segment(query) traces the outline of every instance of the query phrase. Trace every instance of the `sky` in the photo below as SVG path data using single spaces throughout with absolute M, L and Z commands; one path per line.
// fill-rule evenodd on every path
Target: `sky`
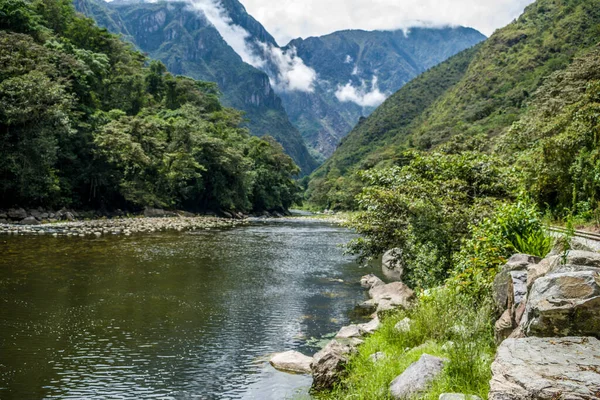
M 489 37 L 496 29 L 505 26 L 521 14 L 527 5 L 535 0 L 240 0 L 250 14 L 265 26 L 268 31 L 274 36 L 280 45 L 286 45 L 292 38 L 324 35 L 335 31 L 347 29 L 381 30 L 404 29 L 413 26 L 429 26 L 460 25 L 475 28 Z

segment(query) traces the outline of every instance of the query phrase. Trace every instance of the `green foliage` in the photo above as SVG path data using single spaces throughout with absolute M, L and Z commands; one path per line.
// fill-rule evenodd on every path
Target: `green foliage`
M 363 236 L 350 244 L 350 250 L 364 258 L 374 258 L 391 248 L 403 248 L 403 261 L 406 266 L 404 280 L 410 285 L 420 287 L 431 287 L 444 281 L 452 267 L 452 257 L 460 248 L 460 240 L 469 234 L 469 223 L 483 219 L 497 200 L 509 198 L 514 182 L 504 168 L 501 159 L 473 152 L 455 154 L 410 152 L 404 154 L 406 166 L 380 170 L 372 170 L 363 174 L 367 186 L 357 200 L 363 211 L 351 220 L 350 226 Z
M 382 327 L 359 347 L 359 353 L 351 359 L 348 369 L 348 374 L 341 384 L 330 393 L 323 393 L 317 398 L 328 399 L 362 399 L 366 400 L 390 398 L 388 390 L 390 382 L 425 353 L 447 358 L 449 362 L 441 375 L 433 384 L 428 391 L 420 395 L 418 399 L 428 399 L 437 400 L 442 393 L 464 393 L 487 398 L 491 373 L 490 366 L 495 353 L 495 345 L 493 337 L 493 308 L 490 300 L 476 304 L 471 299 L 446 289 L 437 289 L 421 294 L 418 304 L 411 310 L 401 311 L 385 320 Z M 405 318 L 411 318 L 410 329 L 406 332 L 399 332 L 393 326 Z M 377 352 L 383 352 L 385 357 L 375 363 L 368 357 Z
M 469 233 L 462 242 L 460 251 L 454 254 L 454 268 L 448 282 L 450 287 L 459 292 L 468 294 L 475 299 L 485 299 L 491 297 L 491 285 L 499 269 L 513 253 L 518 252 L 544 257 L 551 249 L 553 242 L 545 233 L 541 221 L 541 217 L 535 205 L 526 200 L 520 200 L 514 203 L 500 204 L 491 216 L 478 223 L 474 223 L 469 226 Z
M 384 167 L 401 162 L 400 156 L 406 148 L 435 149 L 451 141 L 462 142 L 479 137 L 485 137 L 483 150 L 514 162 L 524 172 L 521 176 L 524 189 L 542 206 L 548 204 L 560 217 L 582 206 L 594 211 L 598 205 L 597 150 L 598 116 L 598 51 L 597 46 L 600 22 L 600 0 L 538 0 L 527 8 L 521 17 L 506 27 L 495 32 L 487 41 L 473 49 L 466 51 L 430 70 L 401 89 L 355 129 L 342 143 L 332 158 L 314 174 L 309 185 L 309 199 L 323 207 L 332 203 L 330 189 L 340 180 L 350 181 L 356 170 L 373 167 Z
M 21 206 L 61 206 L 127 208 L 155 206 L 203 210 L 207 209 L 244 211 L 287 208 L 298 199 L 299 188 L 291 178 L 299 171 L 292 161 L 273 140 L 252 138 L 242 126 L 243 118 L 239 112 L 220 106 L 216 85 L 169 74 L 163 64 L 152 60 L 146 68 L 147 60 L 117 37 L 98 27 L 90 20 L 78 16 L 68 0 L 36 0 L 31 2 L 10 0 L 0 4 L 0 122 L 0 207 Z

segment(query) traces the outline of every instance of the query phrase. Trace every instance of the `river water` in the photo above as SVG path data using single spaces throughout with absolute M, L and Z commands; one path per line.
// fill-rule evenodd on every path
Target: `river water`
M 366 297 L 358 282 L 364 271 L 338 247 L 353 237 L 351 232 L 335 225 L 311 221 L 272 221 L 233 229 L 198 233 L 169 233 L 143 234 L 127 237 L 77 238 L 38 236 L 0 236 L 0 399 L 271 399 L 306 399 L 311 377 L 276 372 L 267 362 L 269 353 L 296 349 L 308 355 L 316 352 L 323 341 L 352 319 L 351 309 Z

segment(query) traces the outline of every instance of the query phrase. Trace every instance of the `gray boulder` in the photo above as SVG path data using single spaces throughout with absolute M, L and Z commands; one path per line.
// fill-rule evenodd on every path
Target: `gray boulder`
M 537 279 L 546 275 L 557 265 L 560 264 L 561 257 L 557 255 L 545 258 L 536 264 L 530 265 L 527 270 L 527 286 L 530 290 L 532 286 Z
M 395 248 L 388 251 L 383 255 L 382 260 L 382 272 L 384 276 L 390 280 L 395 281 L 401 281 L 403 273 L 404 267 L 402 260 L 402 250 L 399 248 Z
M 385 283 L 379 278 L 373 274 L 368 274 L 370 275 L 366 275 L 361 278 L 361 285 L 363 288 L 370 289 L 377 286 L 384 285 Z
M 415 397 L 421 392 L 425 391 L 430 385 L 441 373 L 447 360 L 432 356 L 424 353 L 419 360 L 408 367 L 403 373 L 393 380 L 390 386 L 390 393 L 394 399 L 409 399 Z
M 275 354 L 269 361 L 272 366 L 277 369 L 282 371 L 300 373 L 311 374 L 311 369 L 312 357 L 306 356 L 296 351 L 289 351 L 281 353 Z
M 358 325 L 350 325 L 348 326 L 342 327 L 338 333 L 337 332 L 336 338 L 344 339 L 355 338 L 359 338 L 363 335 Z
M 35 217 L 31 216 L 29 217 L 27 217 L 20 221 L 20 224 L 23 225 L 40 225 L 40 223 Z
M 412 323 L 411 319 L 407 317 L 395 324 L 394 329 L 399 332 L 402 333 L 406 333 L 410 331 Z
M 529 296 L 524 323 L 524 331 L 529 336 L 540 336 L 544 337 L 559 336 L 600 336 L 600 273 L 593 271 L 580 271 L 551 274 L 540 278 L 534 283 Z
M 513 297 L 512 285 L 513 277 L 511 273 L 516 272 L 526 272 L 530 265 L 539 263 L 540 259 L 529 255 L 521 254 L 517 254 L 512 256 L 502 269 L 496 276 L 493 283 L 493 295 L 497 310 L 499 313 L 510 308 L 509 299 Z
M 332 389 L 334 385 L 340 381 L 343 375 L 350 356 L 355 350 L 355 346 L 349 343 L 339 340 L 334 339 L 328 343 L 326 347 L 314 355 L 311 365 L 313 380 L 312 389 L 316 391 L 328 390 Z
M 374 333 L 379 329 L 381 325 L 379 319 L 375 318 L 370 321 L 370 322 L 362 324 L 359 324 L 358 327 L 362 335 L 369 335 Z
M 166 217 L 168 216 L 168 212 L 162 209 L 149 207 L 146 207 L 144 210 L 143 215 L 148 218 L 157 218 Z
M 495 339 L 497 343 L 501 342 L 512 334 L 515 327 L 511 314 L 510 310 L 506 310 L 502 315 L 496 322 L 494 327 L 495 335 Z
M 12 209 L 8 210 L 7 214 L 10 219 L 15 220 L 22 220 L 28 217 L 28 216 L 27 212 L 22 208 L 18 208 L 20 209 Z
M 553 400 L 557 399 L 574 400 L 590 400 L 600 398 L 600 341 L 594 338 L 571 337 L 567 338 L 539 338 L 531 337 L 519 339 L 507 339 L 499 346 L 495 360 L 492 366 L 492 378 L 488 400 Z
M 393 310 L 400 307 L 407 309 L 411 306 L 414 299 L 414 292 L 408 286 L 401 282 L 393 282 L 389 284 L 372 287 L 369 291 L 370 296 L 378 305 L 377 311 L 378 313 L 390 310 Z

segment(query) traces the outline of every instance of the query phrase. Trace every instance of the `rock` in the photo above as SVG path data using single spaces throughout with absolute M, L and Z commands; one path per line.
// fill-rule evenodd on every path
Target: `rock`
M 74 221 L 75 219 L 74 215 L 70 212 L 67 212 L 63 214 L 64 219 L 66 219 L 68 221 Z
M 510 308 L 509 301 L 509 297 L 512 297 L 512 291 L 509 289 L 512 282 L 511 272 L 522 271 L 527 271 L 528 267 L 533 264 L 537 264 L 540 260 L 539 258 L 523 254 L 517 254 L 512 256 L 502 269 L 496 276 L 493 283 L 493 295 L 497 310 L 499 313 Z
M 406 333 L 410 331 L 412 323 L 412 320 L 409 318 L 404 318 L 404 319 L 395 324 L 394 329 L 399 332 L 402 333 Z
M 375 312 L 377 308 L 377 303 L 372 299 L 371 299 L 356 305 L 356 310 L 359 314 L 364 315 L 369 315 Z
M 378 318 L 373 318 L 370 322 L 358 325 L 359 331 L 360 331 L 362 335 L 368 335 L 372 334 L 379 329 L 380 325 L 381 326 L 380 322 Z
M 143 215 L 148 218 L 157 218 L 166 217 L 168 213 L 165 210 L 157 208 L 146 207 L 144 210 Z
M 0 219 L 7 219 L 8 217 L 8 216 L 5 212 L 1 211 L 0 212 Z
M 494 330 L 496 342 L 500 343 L 511 335 L 515 327 L 511 314 L 511 310 L 506 310 L 502 315 L 496 322 L 494 326 Z
M 385 353 L 381 352 L 376 352 L 378 353 L 371 354 L 369 357 L 370 361 L 374 363 L 376 363 L 386 358 L 386 357 Z
M 524 323 L 524 331 L 529 336 L 600 336 L 600 274 L 594 271 L 573 272 L 550 274 L 537 280 L 532 287 L 526 309 L 526 319 Z
M 20 221 L 20 224 L 23 225 L 39 225 L 41 224 L 35 217 L 31 216 L 29 217 L 27 217 Z
M 407 309 L 411 306 L 412 301 L 414 298 L 414 292 L 402 282 L 391 282 L 393 283 L 372 287 L 369 291 L 369 295 L 378 305 L 377 312 L 391 310 L 400 307 Z
M 390 390 L 391 394 L 394 399 L 409 399 L 415 397 L 421 392 L 425 391 L 429 386 L 439 375 L 442 371 L 447 360 L 432 356 L 424 353 L 419 360 L 411 365 L 399 376 L 393 380 L 390 386 Z
M 530 337 L 519 339 L 507 339 L 499 346 L 495 360 L 492 366 L 492 376 L 489 400 L 552 400 L 556 399 L 575 400 L 588 400 L 600 398 L 600 341 L 594 338 L 571 337 L 567 338 L 542 338 Z
M 395 248 L 388 251 L 383 255 L 382 260 L 382 272 L 384 276 L 390 280 L 395 281 L 401 281 L 403 273 L 404 267 L 401 259 L 402 255 L 402 250 L 399 248 Z
M 28 217 L 28 216 L 27 212 L 22 208 L 18 208 L 20 209 L 12 209 L 8 210 L 7 214 L 10 219 L 15 220 L 22 220 Z
M 338 338 L 342 339 L 355 338 L 359 338 L 363 335 L 362 334 L 358 325 L 351 325 L 343 327 L 342 327 L 335 337 Z
M 221 213 L 225 218 L 232 219 L 233 217 L 233 215 L 231 213 L 224 211 Z
M 328 343 L 326 347 L 317 353 L 313 358 L 311 369 L 313 377 L 312 389 L 316 391 L 328 390 L 332 389 L 335 384 L 339 382 L 342 376 L 345 371 L 345 367 L 349 359 L 349 355 L 355 351 L 355 347 L 334 339 Z
M 571 249 L 574 250 L 579 250 L 591 252 L 600 252 L 600 243 L 596 241 L 579 237 L 572 237 L 570 241 Z
M 539 278 L 544 276 L 549 273 L 554 266 L 560 263 L 560 256 L 552 256 L 541 260 L 538 264 L 530 265 L 527 270 L 528 275 L 527 280 L 527 286 L 528 290 L 532 288 L 533 283 Z
M 370 289 L 377 286 L 384 285 L 385 283 L 379 278 L 373 274 L 368 274 L 370 275 L 366 275 L 361 278 L 361 286 L 367 289 Z
M 469 395 L 453 393 L 444 393 L 439 396 L 439 400 L 483 400 L 479 397 L 474 395 Z
M 571 250 L 567 252 L 566 257 L 562 260 L 562 264 L 570 265 L 589 266 L 591 267 L 600 268 L 600 253 L 585 251 L 575 250 Z
M 272 366 L 278 370 L 292 372 L 310 374 L 311 370 L 312 357 L 306 356 L 296 351 L 288 351 L 281 353 L 275 354 L 269 361 Z

